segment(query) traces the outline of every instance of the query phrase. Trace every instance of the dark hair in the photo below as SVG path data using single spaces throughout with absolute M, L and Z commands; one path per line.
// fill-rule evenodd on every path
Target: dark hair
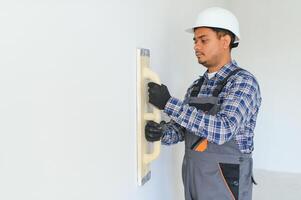
M 231 41 L 229 46 L 231 51 L 232 48 L 234 48 L 238 46 L 238 43 L 234 43 L 235 39 L 235 35 L 230 31 L 225 29 L 220 28 L 216 28 L 210 27 L 214 32 L 216 32 L 219 39 L 223 36 L 228 35 L 231 37 Z

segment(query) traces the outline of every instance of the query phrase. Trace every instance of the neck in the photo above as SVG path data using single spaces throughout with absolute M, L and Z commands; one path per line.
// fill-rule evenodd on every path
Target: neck
M 232 60 L 230 55 L 221 60 L 219 62 L 212 66 L 208 67 L 208 73 L 211 73 L 219 71 L 223 66 L 231 62 L 231 60 Z

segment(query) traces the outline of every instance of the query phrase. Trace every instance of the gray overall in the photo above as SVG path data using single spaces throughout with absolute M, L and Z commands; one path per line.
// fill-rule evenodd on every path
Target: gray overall
M 221 145 L 208 142 L 207 149 L 201 152 L 199 151 L 195 151 L 193 147 L 204 139 L 186 131 L 185 136 L 185 155 L 183 160 L 182 175 L 185 193 L 185 200 L 252 200 L 252 183 L 253 179 L 252 174 L 253 163 L 251 154 L 243 154 L 238 148 L 238 146 L 233 139 Z M 213 96 L 207 97 L 197 97 L 204 80 L 202 77 L 197 84 L 193 88 L 190 97 L 185 100 L 190 106 L 194 106 L 198 109 L 208 113 L 208 114 L 215 115 L 220 109 L 220 105 L 218 105 L 218 95 L 225 85 L 229 77 L 243 69 L 237 69 L 228 75 L 216 88 L 213 93 Z

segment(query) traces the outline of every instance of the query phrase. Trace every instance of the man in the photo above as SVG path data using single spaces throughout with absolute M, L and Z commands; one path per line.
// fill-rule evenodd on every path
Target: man
M 194 50 L 199 63 L 207 68 L 206 72 L 188 88 L 184 101 L 171 96 L 166 86 L 149 82 L 149 102 L 165 112 L 172 119 L 167 123 L 163 121 L 159 124 L 152 121 L 148 122 L 145 128 L 145 136 L 148 141 L 157 141 L 161 139 L 162 144 L 170 145 L 185 140 L 185 155 L 183 161 L 182 174 L 186 200 L 252 200 L 252 185 L 254 181 L 252 173 L 253 164 L 252 158 L 254 130 L 257 115 L 261 102 L 259 86 L 254 76 L 249 72 L 239 67 L 237 63 L 231 58 L 231 49 L 237 47 L 240 38 L 238 21 L 232 13 L 222 8 L 214 7 L 206 9 L 199 14 L 195 26 L 188 30 L 194 34 Z

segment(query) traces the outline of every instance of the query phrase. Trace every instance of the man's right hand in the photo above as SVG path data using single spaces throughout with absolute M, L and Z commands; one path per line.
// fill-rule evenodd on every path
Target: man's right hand
M 160 124 L 153 121 L 148 121 L 145 127 L 145 137 L 147 141 L 152 142 L 159 141 L 161 139 L 163 132 L 163 125 L 167 123 L 165 121 L 161 121 Z

